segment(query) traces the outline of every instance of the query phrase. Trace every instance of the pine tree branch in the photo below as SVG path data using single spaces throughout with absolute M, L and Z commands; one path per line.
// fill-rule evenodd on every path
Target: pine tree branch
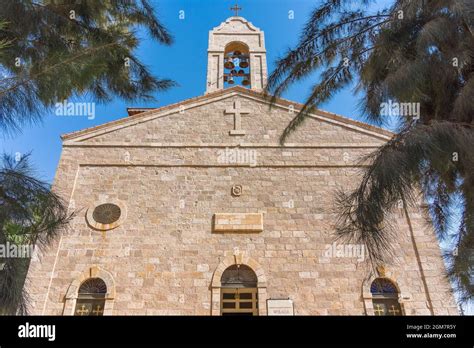
M 354 19 L 341 22 L 329 27 L 324 28 L 317 36 L 310 36 L 304 41 L 310 41 L 315 40 L 329 33 L 333 30 L 344 26 L 345 25 L 365 20 L 369 20 L 374 18 L 387 17 L 391 17 L 394 15 L 390 14 L 377 14 L 379 15 L 375 15 L 360 17 Z
M 13 86 L 6 89 L 0 91 L 0 96 L 10 92 L 18 88 L 23 85 L 27 84 L 27 83 L 32 81 L 38 77 L 43 75 L 55 69 L 60 66 L 69 64 L 82 57 L 91 53 L 110 47 L 115 46 L 120 44 L 118 43 L 108 43 L 106 44 L 89 48 L 84 50 L 80 53 L 60 62 L 57 63 L 49 67 L 44 70 L 24 78 L 19 82 Z M 1 83 L 7 79 L 3 79 L 5 80 L 0 80 Z

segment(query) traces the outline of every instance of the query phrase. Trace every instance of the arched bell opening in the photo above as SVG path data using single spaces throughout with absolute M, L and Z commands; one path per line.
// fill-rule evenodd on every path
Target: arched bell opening
M 231 42 L 225 47 L 224 56 L 224 88 L 240 85 L 249 88 L 251 84 L 250 77 L 250 58 L 249 47 L 245 44 L 241 42 Z

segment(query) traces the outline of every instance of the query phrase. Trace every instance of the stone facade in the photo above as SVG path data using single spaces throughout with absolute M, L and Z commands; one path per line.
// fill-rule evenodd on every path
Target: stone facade
M 135 110 L 131 116 L 100 126 L 63 136 L 63 149 L 55 180 L 54 187 L 77 213 L 67 232 L 42 254 L 37 253 L 32 261 L 27 281 L 32 314 L 73 315 L 79 285 L 88 277 L 100 277 L 107 285 L 105 314 L 120 315 L 148 314 L 153 315 L 220 315 L 220 279 L 227 267 L 243 263 L 254 271 L 258 279 L 258 314 L 266 315 L 268 299 L 291 298 L 296 315 L 374 315 L 369 287 L 375 276 L 357 257 L 328 257 L 327 250 L 334 241 L 334 195 L 337 189 L 354 187 L 364 165 L 360 163 L 360 157 L 371 152 L 392 137 L 389 132 L 322 111 L 316 112 L 293 134 L 284 146 L 279 145 L 279 137 L 301 105 L 280 99 L 272 109 L 262 94 L 242 87 L 235 87 L 216 91 L 166 107 L 140 112 Z M 401 207 L 392 214 L 398 231 L 395 244 L 396 257 L 380 276 L 390 278 L 397 287 L 404 315 L 458 314 L 435 235 L 420 207 Z M 90 211 L 102 203 L 113 203 L 121 208 L 121 218 L 111 226 L 97 225 Z M 225 111 L 237 106 L 250 112 L 241 115 L 240 129 L 246 132 L 231 134 L 236 126 L 234 115 Z

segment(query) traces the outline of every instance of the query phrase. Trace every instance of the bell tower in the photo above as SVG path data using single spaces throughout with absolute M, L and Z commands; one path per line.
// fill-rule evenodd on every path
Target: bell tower
M 229 18 L 209 32 L 207 82 L 206 93 L 238 85 L 257 91 L 262 91 L 266 84 L 267 80 L 267 68 L 264 32 L 242 17 L 238 16 L 238 11 L 242 9 L 236 5 L 230 10 L 235 11 L 235 15 Z

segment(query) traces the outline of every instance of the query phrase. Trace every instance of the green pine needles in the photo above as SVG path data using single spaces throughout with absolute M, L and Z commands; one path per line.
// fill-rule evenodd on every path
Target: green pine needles
M 22 125 L 40 120 L 46 108 L 71 97 L 89 94 L 98 102 L 111 100 L 115 96 L 128 100 L 153 100 L 153 92 L 165 90 L 173 86 L 173 82 L 167 79 L 159 79 L 153 76 L 133 53 L 140 41 L 136 30 L 141 27 L 147 30 L 152 39 L 166 45 L 170 45 L 173 39 L 157 18 L 148 0 L 81 1 L 27 1 L 14 0 L 3 3 L 0 9 L 0 21 L 4 24 L 0 28 L 0 41 L 8 44 L 0 50 L 0 126 L 3 131 L 19 130 Z

